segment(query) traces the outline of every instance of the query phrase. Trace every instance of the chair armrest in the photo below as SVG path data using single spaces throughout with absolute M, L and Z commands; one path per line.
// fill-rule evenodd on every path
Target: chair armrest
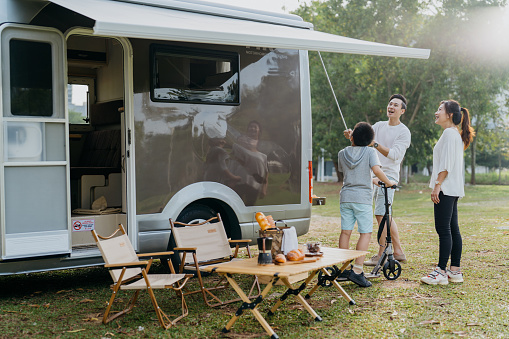
M 136 261 L 138 262 L 121 263 L 109 264 L 105 264 L 104 267 L 107 268 L 113 268 L 132 267 L 144 267 L 149 264 L 149 261 Z
M 174 250 L 177 251 L 191 252 L 195 252 L 197 249 L 197 247 L 175 247 Z
M 169 252 L 159 252 L 147 253 L 137 254 L 137 256 L 141 258 L 142 257 L 152 257 L 167 256 L 171 255 L 175 252 L 171 251 L 167 251 Z
M 228 239 L 229 243 L 249 243 L 252 241 L 248 239 L 242 239 L 234 240 Z

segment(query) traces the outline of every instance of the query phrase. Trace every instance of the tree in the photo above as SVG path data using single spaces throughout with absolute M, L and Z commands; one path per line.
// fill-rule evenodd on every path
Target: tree
M 430 167 L 432 160 L 432 149 L 442 131 L 434 125 L 434 113 L 442 100 L 454 98 L 471 111 L 473 125 L 478 136 L 471 145 L 471 165 L 474 170 L 477 138 L 491 133 L 486 127 L 488 122 L 496 120 L 500 111 L 495 97 L 507 87 L 508 71 L 507 58 L 499 58 L 507 52 L 503 45 L 483 49 L 497 52 L 487 55 L 476 52 L 481 40 L 471 38 L 485 22 L 487 8 L 496 14 L 505 1 L 445 1 L 434 8 L 434 14 L 429 14 L 430 3 L 411 0 L 402 1 L 384 0 L 365 1 L 361 0 L 348 1 L 332 0 L 326 2 L 315 1 L 298 9 L 296 13 L 314 24 L 316 30 L 362 39 L 404 46 L 430 48 L 432 52 L 429 61 L 418 60 L 323 53 L 332 83 L 349 127 L 362 120 L 372 123 L 385 119 L 385 106 L 390 95 L 394 93 L 402 93 L 409 101 L 408 109 L 401 119 L 412 131 L 412 144 L 406 155 L 406 162 Z M 349 144 L 342 135 L 343 127 L 316 52 L 310 54 L 311 86 L 314 130 L 313 147 L 315 154 L 323 147 L 336 163 L 336 152 Z M 471 180 L 475 184 L 475 173 Z

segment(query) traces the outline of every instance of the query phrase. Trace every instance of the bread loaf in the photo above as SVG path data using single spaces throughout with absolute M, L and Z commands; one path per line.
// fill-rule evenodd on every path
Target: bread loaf
M 291 250 L 293 251 L 289 251 L 286 256 L 288 260 L 293 261 L 299 261 L 303 259 L 304 259 L 305 255 L 303 254 L 298 250 Z
M 266 216 L 266 218 L 270 226 L 270 228 L 274 228 L 276 227 L 275 222 L 272 216 L 271 215 L 267 215 L 269 216 Z
M 286 262 L 286 258 L 285 255 L 280 253 L 275 256 L 275 261 L 280 263 L 284 263 Z
M 255 216 L 256 219 L 262 231 L 263 231 L 271 226 L 270 225 L 265 215 L 261 212 L 257 212 Z

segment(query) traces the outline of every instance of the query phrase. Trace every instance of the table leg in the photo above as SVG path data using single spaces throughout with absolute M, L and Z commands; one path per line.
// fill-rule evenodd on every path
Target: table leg
M 269 292 L 272 288 L 273 285 L 278 278 L 274 277 L 271 281 L 264 289 L 258 298 L 252 301 L 249 298 L 240 287 L 232 277 L 231 275 L 225 274 L 228 281 L 232 287 L 237 293 L 244 302 L 235 314 L 222 331 L 225 333 L 229 331 L 237 320 L 243 314 L 244 310 L 249 309 L 268 334 L 273 339 L 278 339 L 278 336 L 271 327 L 258 310 L 257 308 L 259 304 L 263 301 L 263 299 Z
M 336 276 L 335 275 L 331 281 L 332 283 L 340 293 L 346 301 L 348 301 L 350 305 L 354 305 L 356 304 L 354 300 L 349 296 L 339 283 L 335 280 Z M 314 292 L 321 286 L 317 283 L 308 293 L 306 297 L 308 300 Z M 343 265 L 339 270 L 338 275 L 346 269 L 350 264 L 350 262 L 347 262 L 343 264 Z M 324 268 L 320 269 L 324 275 L 330 277 L 332 277 L 330 273 Z
M 304 298 L 300 293 L 301 293 L 316 274 L 317 271 L 313 271 L 309 276 L 298 288 L 293 288 L 291 284 L 287 278 L 280 278 L 288 289 L 279 299 L 275 305 L 271 309 L 269 312 L 269 315 L 273 315 L 274 313 L 289 295 L 293 294 L 296 298 L 304 307 L 316 321 L 322 321 L 322 319 L 307 302 Z

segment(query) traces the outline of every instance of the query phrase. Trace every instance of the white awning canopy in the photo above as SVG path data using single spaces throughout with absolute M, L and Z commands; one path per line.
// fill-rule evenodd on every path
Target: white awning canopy
M 292 49 L 344 53 L 428 59 L 430 53 L 430 49 L 409 48 L 359 40 L 316 31 L 304 28 L 292 27 L 281 24 L 267 23 L 209 14 L 199 13 L 137 3 L 106 0 L 50 0 L 51 2 L 95 20 L 94 33 L 99 35 L 179 41 L 257 47 Z

